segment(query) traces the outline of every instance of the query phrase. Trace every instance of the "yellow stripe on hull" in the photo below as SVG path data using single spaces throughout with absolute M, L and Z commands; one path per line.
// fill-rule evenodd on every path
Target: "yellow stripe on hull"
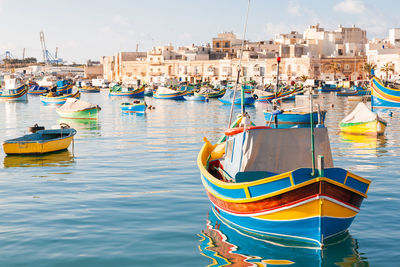
M 322 198 L 316 199 L 301 205 L 271 213 L 258 216 L 254 217 L 258 219 L 271 220 L 294 220 L 303 219 L 320 216 L 318 217 L 350 218 L 356 216 L 358 212 L 333 202 L 328 199 Z
M 4 143 L 3 146 L 4 152 L 7 154 L 39 154 L 58 151 L 63 150 L 68 148 L 72 140 L 73 136 L 71 136 L 66 138 L 48 141 L 48 142 L 30 142 L 8 143 Z
M 381 135 L 385 132 L 386 125 L 380 121 L 377 120 L 369 122 L 352 125 L 344 126 L 340 126 L 341 131 L 345 133 L 351 134 L 366 135 Z

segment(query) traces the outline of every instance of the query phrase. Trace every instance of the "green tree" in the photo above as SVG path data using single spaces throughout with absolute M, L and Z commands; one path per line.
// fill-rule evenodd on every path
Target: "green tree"
M 381 68 L 380 70 L 384 72 L 385 72 L 386 76 L 386 80 L 388 79 L 389 73 L 389 72 L 393 73 L 394 71 L 394 64 L 391 62 L 387 62 L 389 63 L 384 64 Z
M 368 62 L 364 63 L 363 67 L 362 68 L 363 71 L 367 73 L 369 79 L 371 79 L 372 78 L 371 71 L 376 69 L 377 67 L 377 65 L 372 63 L 366 63 Z

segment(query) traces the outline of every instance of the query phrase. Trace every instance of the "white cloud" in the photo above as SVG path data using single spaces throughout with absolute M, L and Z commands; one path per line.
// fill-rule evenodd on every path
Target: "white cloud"
M 274 23 L 267 23 L 265 27 L 267 35 L 267 36 L 271 38 L 275 37 L 275 34 L 286 33 L 293 31 L 294 28 L 290 25 L 285 24 L 281 23 L 276 24 Z
M 113 17 L 113 23 L 116 25 L 122 26 L 126 26 L 129 25 L 129 19 L 127 17 L 119 15 L 117 15 Z
M 361 0 L 345 0 L 334 6 L 334 10 L 338 12 L 342 12 L 352 14 L 360 14 L 365 12 L 366 8 L 364 4 Z
M 293 1 L 289 1 L 288 4 L 287 12 L 290 14 L 300 16 L 301 12 L 300 11 L 301 7 L 300 6 L 297 2 Z

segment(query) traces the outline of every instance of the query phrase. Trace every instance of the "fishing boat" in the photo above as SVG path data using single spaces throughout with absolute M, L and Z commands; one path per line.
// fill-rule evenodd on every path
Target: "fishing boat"
M 206 139 L 204 144 L 198 156 L 198 166 L 201 172 L 201 179 L 214 210 L 225 222 L 239 230 L 260 238 L 273 239 L 285 239 L 306 244 L 310 246 L 320 247 L 331 238 L 346 231 L 359 211 L 363 199 L 367 197 L 370 181 L 341 168 L 334 168 L 330 148 L 327 128 L 313 128 L 314 141 L 312 146 L 310 135 L 310 128 L 275 129 L 264 126 L 251 126 L 247 124 L 239 128 L 243 115 L 226 131 L 217 144 L 213 145 Z M 323 157 L 324 163 L 320 160 L 319 164 L 325 166 L 314 170 L 315 162 Z M 310 153 L 310 147 L 314 147 L 314 153 Z
M 19 80 L 21 79 L 13 78 L 9 78 L 4 81 L 5 85 L 0 95 L 0 100 L 7 101 L 26 101 L 27 99 L 27 92 L 28 90 L 27 85 L 21 84 L 23 83 Z
M 264 110 L 264 116 L 266 121 L 270 123 L 275 123 L 275 125 L 282 124 L 287 124 L 296 125 L 303 124 L 307 125 L 311 124 L 311 117 L 309 111 L 302 110 L 288 109 L 290 110 L 278 109 L 280 110 L 270 111 Z M 320 111 L 313 111 L 312 117 L 313 119 L 313 124 L 324 124 L 326 113 L 325 109 Z
M 154 91 L 153 97 L 157 99 L 161 99 L 178 100 L 184 100 L 183 96 L 187 93 L 185 92 L 180 92 L 164 87 L 158 87 L 158 88 L 155 93 Z
M 153 87 L 145 87 L 144 96 L 153 96 L 153 94 L 155 90 Z
M 57 95 L 53 92 L 50 92 L 46 95 L 41 95 L 40 98 L 41 102 L 45 105 L 62 105 L 66 102 L 67 98 L 74 98 L 79 99 L 81 94 L 80 93 L 78 90 L 76 93 L 72 94 L 67 94 Z
M 223 97 L 219 98 L 218 100 L 224 104 L 232 104 L 239 105 L 242 103 L 242 99 L 240 93 L 237 93 L 235 97 L 235 95 L 234 90 L 228 89 L 227 88 L 226 92 Z M 253 105 L 255 102 L 255 100 L 251 94 L 246 94 L 245 92 L 244 97 L 244 105 Z
M 98 114 L 101 109 L 98 105 L 96 105 L 74 98 L 67 98 L 65 103 L 60 107 L 56 109 L 56 111 L 60 116 L 64 118 L 77 119 L 96 119 L 98 118 Z
M 371 91 L 371 98 L 372 107 L 375 108 L 400 108 L 400 88 L 394 87 L 396 86 L 391 87 L 385 86 L 379 78 L 375 76 L 374 75 L 370 83 Z
M 78 83 L 78 87 L 80 92 L 87 93 L 95 93 L 100 92 L 100 88 L 92 85 L 93 84 L 89 81 L 81 81 L 79 82 Z
M 42 87 L 38 85 L 31 85 L 28 91 L 29 96 L 30 95 L 41 95 L 46 93 L 49 92 L 49 88 L 45 87 Z
M 120 108 L 123 113 L 145 113 L 147 106 L 145 102 L 146 101 L 134 100 L 136 101 L 126 103 L 122 103 L 120 104 Z
M 256 100 L 258 102 L 270 102 L 275 98 L 275 94 L 271 92 L 269 92 L 262 90 L 257 89 L 255 90 L 254 91 L 253 96 Z M 278 98 L 280 95 L 280 93 L 278 93 L 277 96 Z
M 249 235 L 262 239 L 279 240 L 286 239 L 319 249 L 331 239 L 347 231 L 359 210 L 362 202 L 367 196 L 370 181 L 341 168 L 334 168 L 327 128 L 323 127 L 314 128 L 311 120 L 310 128 L 297 128 L 279 129 L 266 126 L 255 126 L 245 109 L 244 101 L 241 102 L 241 114 L 232 124 L 233 104 L 229 118 L 228 128 L 214 146 L 206 139 L 198 155 L 197 163 L 201 173 L 201 180 L 215 212 L 229 226 Z M 237 77 L 239 81 L 244 42 L 242 41 Z M 242 100 L 245 94 L 243 89 L 241 95 Z M 245 19 L 247 26 L 248 11 Z M 278 71 L 280 59 L 278 56 Z
M 342 90 L 342 88 L 340 87 L 338 87 L 334 84 L 326 84 L 322 85 L 322 86 L 318 88 L 318 92 L 338 92 Z
M 360 102 L 353 111 L 340 122 L 339 125 L 341 131 L 348 134 L 365 135 L 372 135 L 374 136 L 383 135 L 387 125 L 386 121 L 381 118 L 375 113 L 370 110 L 363 102 Z
M 194 92 L 194 95 L 197 96 L 201 96 L 211 98 L 217 98 L 221 97 L 225 94 L 226 90 L 226 88 L 215 89 L 209 88 L 201 88 L 198 92 Z
M 255 88 L 253 85 L 249 84 L 244 84 L 245 85 L 242 85 L 243 90 L 246 92 L 244 93 L 251 94 L 254 92 Z
M 67 149 L 71 143 L 75 134 L 76 134 L 76 130 L 65 125 L 61 125 L 61 129 L 39 130 L 34 133 L 22 136 L 18 138 L 7 140 L 3 142 L 3 147 L 4 151 L 7 155 L 26 154 L 41 154 L 63 150 Z
M 197 95 L 185 95 L 184 98 L 185 100 L 190 101 L 208 101 L 208 98 L 204 97 L 206 96 L 199 95 L 195 96 Z
M 66 80 L 59 80 L 61 81 L 57 81 L 56 85 L 57 87 L 56 91 L 58 95 L 63 94 L 70 94 L 72 93 L 72 89 L 73 87 L 72 83 Z
M 119 85 L 115 85 L 110 89 L 109 94 L 109 96 L 121 96 L 126 97 L 143 98 L 145 89 L 144 86 L 138 87 L 140 88 L 127 87 L 123 87 Z

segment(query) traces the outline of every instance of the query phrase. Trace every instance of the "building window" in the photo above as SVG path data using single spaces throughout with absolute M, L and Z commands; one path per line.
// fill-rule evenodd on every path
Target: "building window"
M 350 69 L 350 65 L 349 64 L 345 64 L 344 67 L 345 70 L 349 70 Z
M 225 42 L 225 47 L 228 48 L 229 46 L 229 42 Z
M 150 68 L 150 72 L 153 72 L 153 68 Z
M 216 42 L 216 47 L 219 48 L 220 47 L 220 43 L 218 42 Z

